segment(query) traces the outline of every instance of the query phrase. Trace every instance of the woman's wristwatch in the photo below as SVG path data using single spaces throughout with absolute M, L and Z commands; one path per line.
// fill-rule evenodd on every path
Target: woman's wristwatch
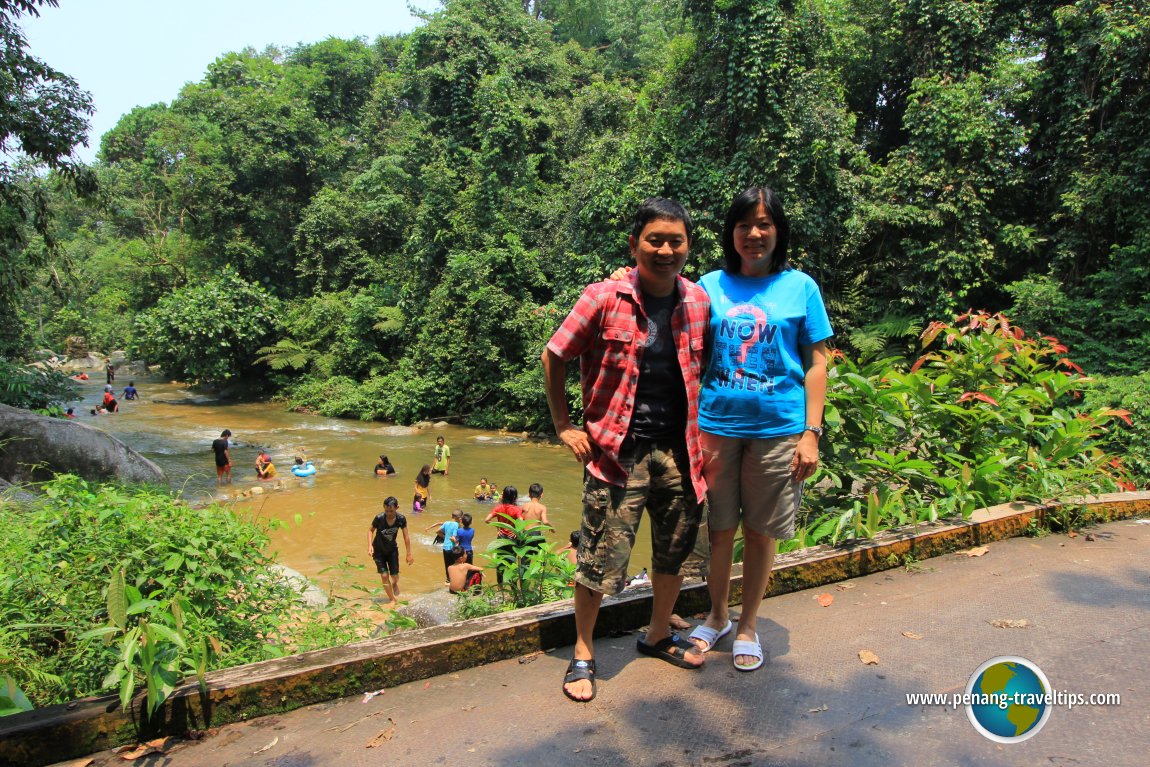
M 819 439 L 824 433 L 825 430 L 823 426 L 806 425 L 803 431 L 808 431 L 813 432 Z

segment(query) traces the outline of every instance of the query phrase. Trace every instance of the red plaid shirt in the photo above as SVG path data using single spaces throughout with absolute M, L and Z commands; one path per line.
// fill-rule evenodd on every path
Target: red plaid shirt
M 642 304 L 637 270 L 633 270 L 626 279 L 595 283 L 587 287 L 566 319 L 547 344 L 547 348 L 564 361 L 580 357 L 585 432 L 597 450 L 588 468 L 592 475 L 612 485 L 625 486 L 628 474 L 619 461 L 620 449 L 628 431 L 633 413 L 641 358 L 647 337 L 647 323 L 638 320 L 646 317 Z M 698 498 L 703 500 L 706 492 L 698 430 L 698 394 L 710 309 L 709 300 L 703 289 L 682 277 L 677 277 L 677 287 L 680 298 L 672 317 L 672 328 L 687 395 L 687 422 L 686 441 L 690 462 L 691 480 Z

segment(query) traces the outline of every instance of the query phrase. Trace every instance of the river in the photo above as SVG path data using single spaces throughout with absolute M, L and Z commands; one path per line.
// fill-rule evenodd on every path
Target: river
M 83 384 L 83 401 L 75 407 L 81 422 L 108 431 L 164 469 L 174 490 L 193 502 L 214 498 L 234 504 L 235 509 L 282 523 L 272 534 L 271 550 L 277 561 L 306 575 L 325 590 L 347 595 L 353 584 L 373 588 L 381 583 L 367 552 L 368 527 L 387 496 L 396 495 L 408 520 L 415 563 L 408 567 L 401 557 L 400 587 L 404 597 L 445 589 L 442 556 L 425 527 L 448 518 L 456 507 L 474 516 L 476 564 L 486 564 L 480 553 L 495 536 L 495 529 L 482 523 L 492 504 L 475 502 L 471 493 L 481 477 L 518 488 L 523 503 L 530 483 L 542 483 L 556 542 L 562 545 L 580 522 L 582 469 L 567 449 L 555 443 L 450 425 L 423 429 L 287 412 L 276 403 L 233 403 L 220 400 L 179 383 L 135 378 L 140 400 L 121 403 L 120 413 L 92 417 L 88 412 L 100 398 L 104 384 L 95 378 Z M 431 484 L 432 501 L 425 513 L 411 513 L 414 478 L 423 463 L 431 463 L 436 437 L 443 435 L 453 454 L 449 476 L 435 475 Z M 217 490 L 211 444 L 224 428 L 232 431 L 233 486 Z M 269 450 L 285 488 L 255 480 L 254 462 L 261 447 Z M 321 467 L 314 477 L 297 480 L 288 470 L 297 451 Z M 644 532 L 639 538 L 632 569 L 636 571 L 650 562 L 649 536 Z M 398 473 L 390 478 L 375 478 L 372 470 L 380 454 L 387 454 Z M 267 492 L 250 498 L 235 496 L 258 485 Z M 115 383 L 117 395 L 128 382 L 121 376 Z

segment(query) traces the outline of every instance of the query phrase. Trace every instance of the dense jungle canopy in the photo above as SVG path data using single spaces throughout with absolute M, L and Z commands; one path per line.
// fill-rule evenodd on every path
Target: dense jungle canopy
M 0 4 L 4 47 L 0 139 L 5 150 L 22 147 L 29 158 L 0 165 L 0 355 L 16 358 L 80 334 L 98 349 L 128 348 L 176 377 L 216 382 L 246 379 L 328 414 L 397 420 L 455 416 L 475 425 L 532 428 L 548 424 L 538 358 L 544 342 L 583 286 L 624 263 L 627 215 L 644 196 L 665 195 L 686 202 L 702 227 L 687 272 L 694 277 L 718 266 L 717 232 L 731 195 L 752 183 L 778 189 L 791 217 L 793 261 L 822 285 L 841 345 L 865 354 L 969 307 L 1005 312 L 1031 334 L 1055 334 L 1088 371 L 1126 375 L 1147 369 L 1150 357 L 1150 10 L 1136 0 L 449 0 L 409 34 L 224 53 L 166 104 L 141 105 L 104 136 L 91 176 L 67 160 L 90 106 L 81 86 L 25 52 L 17 21 L 42 2 L 5 0 Z

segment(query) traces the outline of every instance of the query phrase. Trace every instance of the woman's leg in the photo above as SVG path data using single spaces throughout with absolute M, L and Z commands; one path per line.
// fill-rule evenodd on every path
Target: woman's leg
M 740 474 L 742 461 L 743 441 L 735 438 L 722 437 L 704 432 L 700 437 L 704 456 L 704 475 L 709 487 L 708 498 L 710 508 L 708 522 L 710 549 L 710 569 L 707 580 L 711 608 L 703 624 L 716 631 L 723 631 L 729 620 L 730 581 L 732 566 L 734 542 L 739 525 L 739 509 L 741 502 Z M 695 640 L 702 647 L 705 643 L 700 640 Z
M 743 599 L 736 639 L 754 641 L 756 637 L 757 612 L 763 600 L 769 582 L 774 560 L 776 545 L 775 539 L 756 532 L 748 528 L 744 528 L 744 537 L 745 543 L 743 565 Z M 736 656 L 733 661 L 737 665 L 749 665 L 758 659 L 747 656 Z

